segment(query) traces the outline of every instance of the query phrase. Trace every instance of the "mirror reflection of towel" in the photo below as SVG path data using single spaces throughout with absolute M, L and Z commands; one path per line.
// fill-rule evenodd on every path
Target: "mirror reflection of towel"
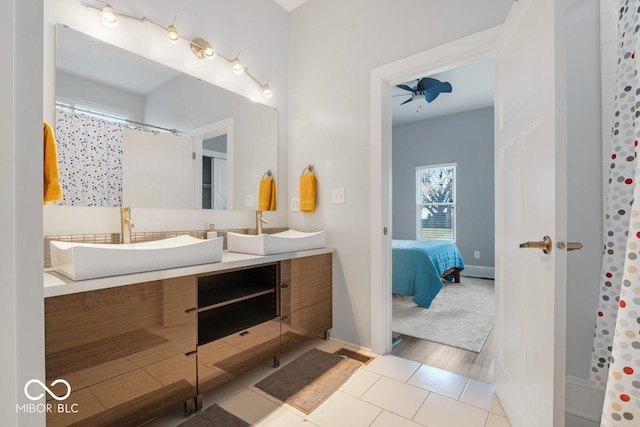
M 275 180 L 271 177 L 262 179 L 260 182 L 259 194 L 258 211 L 276 211 L 276 195 Z
M 315 212 L 316 206 L 316 176 L 312 173 L 307 174 L 302 174 L 300 177 L 300 211 L 310 213 Z
M 44 181 L 43 185 L 44 189 L 43 204 L 52 201 L 58 200 L 62 198 L 62 191 L 59 179 L 59 175 L 56 144 L 53 130 L 49 124 L 44 121 L 43 140 L 44 158 L 43 169 Z

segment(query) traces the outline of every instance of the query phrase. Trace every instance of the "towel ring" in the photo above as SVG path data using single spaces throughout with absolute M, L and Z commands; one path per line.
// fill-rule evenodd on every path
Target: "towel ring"
M 263 174 L 262 179 L 264 179 L 266 177 L 272 177 L 272 172 L 273 171 L 269 170 L 267 172 Z
M 311 174 L 315 174 L 315 170 L 313 164 L 310 164 L 303 170 L 302 175 L 304 175 L 307 171 Z

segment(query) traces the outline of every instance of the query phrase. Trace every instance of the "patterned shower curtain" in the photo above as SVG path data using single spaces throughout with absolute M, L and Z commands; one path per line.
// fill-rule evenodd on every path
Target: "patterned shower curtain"
M 636 58 L 640 41 L 640 1 L 622 0 L 619 4 L 619 20 L 618 24 L 619 44 L 616 86 L 615 115 L 612 119 L 612 141 L 604 227 L 604 248 L 599 303 L 594 340 L 591 373 L 591 384 L 606 388 L 601 427 L 640 427 L 640 187 L 637 183 L 640 178 L 637 160 L 640 136 L 640 83 L 638 74 L 640 58 Z
M 113 207 L 121 206 L 122 194 L 122 144 L 124 125 L 81 114 L 76 114 L 56 109 L 56 127 L 55 131 L 58 150 L 58 159 L 63 198 L 56 204 L 63 205 Z

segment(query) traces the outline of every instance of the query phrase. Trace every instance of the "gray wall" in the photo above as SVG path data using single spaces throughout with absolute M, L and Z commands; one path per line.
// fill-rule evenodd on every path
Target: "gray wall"
M 433 165 L 447 163 L 457 163 L 456 205 L 456 242 L 466 264 L 489 267 L 494 267 L 494 134 L 493 107 L 479 109 L 401 125 L 394 126 L 392 135 L 393 181 L 392 191 L 393 209 L 393 239 L 416 240 L 415 170 L 417 166 Z M 474 259 L 474 251 L 480 251 L 480 259 Z

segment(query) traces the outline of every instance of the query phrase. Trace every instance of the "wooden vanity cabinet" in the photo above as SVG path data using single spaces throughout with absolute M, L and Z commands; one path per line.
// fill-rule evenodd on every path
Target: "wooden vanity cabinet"
M 89 425 L 94 426 L 116 425 L 121 426 L 135 426 L 193 399 L 196 392 L 196 312 L 186 312 L 196 304 L 194 276 L 176 278 L 46 298 L 45 303 L 45 335 L 46 383 L 50 384 L 57 379 L 65 379 L 71 385 L 71 394 L 64 402 L 64 411 L 53 410 L 47 414 L 47 426 Z M 52 390 L 58 395 L 66 394 L 66 386 L 59 384 Z M 58 401 L 51 401 L 53 409 L 58 409 Z
M 332 327 L 332 253 L 308 257 L 298 258 L 282 261 L 280 265 L 281 283 L 282 342 L 284 350 L 299 341 L 301 337 L 322 335 L 327 339 L 329 331 Z
M 332 253 L 207 273 L 45 298 L 45 344 L 47 385 L 58 379 L 69 381 L 72 393 L 64 402 L 68 411 L 47 413 L 47 426 L 137 426 L 182 404 L 188 411 L 200 408 L 203 394 L 259 364 L 271 359 L 276 366 L 282 351 L 309 336 L 327 334 L 332 325 Z M 59 397 L 66 393 L 66 386 L 59 384 L 52 389 Z M 50 403 L 55 406 L 58 402 L 47 395 Z
M 270 263 L 211 274 L 201 275 L 197 277 L 198 315 L 197 325 L 198 335 L 197 358 L 198 362 L 198 394 L 200 395 L 232 379 L 261 362 L 273 358 L 276 364 L 279 357 L 281 347 L 280 338 L 281 332 L 278 301 L 278 263 Z

